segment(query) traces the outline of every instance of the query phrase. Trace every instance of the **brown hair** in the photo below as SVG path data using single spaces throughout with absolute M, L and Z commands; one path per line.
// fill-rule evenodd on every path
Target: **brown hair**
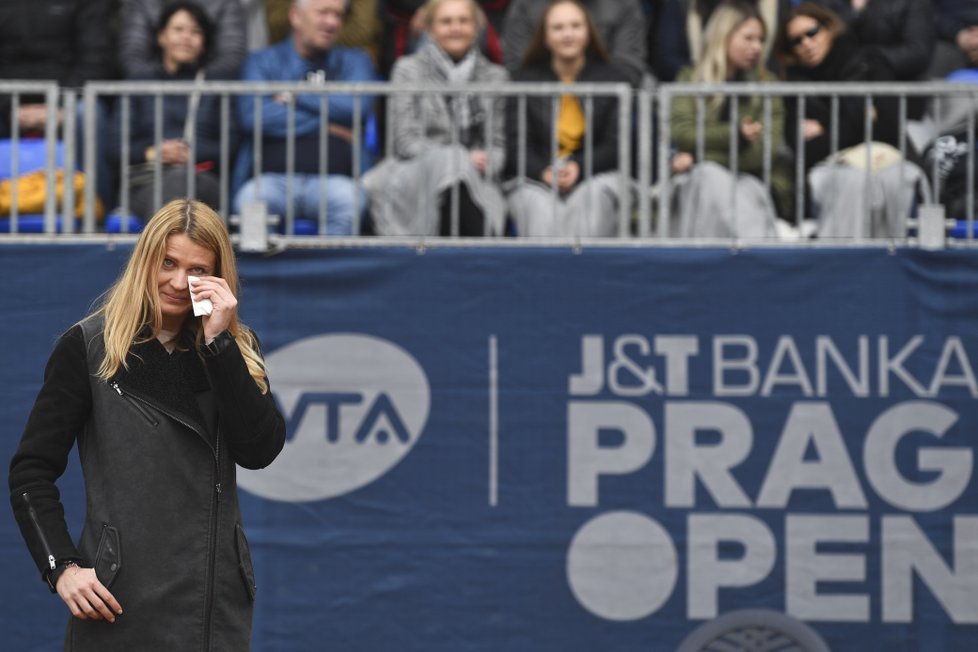
M 545 11 L 537 25 L 521 62 L 522 67 L 543 64 L 550 64 L 551 54 L 546 45 L 546 30 L 548 17 L 554 7 L 561 4 L 570 4 L 579 8 L 583 13 L 587 26 L 588 42 L 585 54 L 587 58 L 596 59 L 606 63 L 610 63 L 610 58 L 601 38 L 589 13 L 582 3 L 577 0 L 552 0 Z
M 775 55 L 783 67 L 787 68 L 798 64 L 798 60 L 788 37 L 788 26 L 796 17 L 807 17 L 813 19 L 821 26 L 826 29 L 833 40 L 846 30 L 845 25 L 836 13 L 826 7 L 811 1 L 807 0 L 788 11 L 780 24 L 775 43 Z

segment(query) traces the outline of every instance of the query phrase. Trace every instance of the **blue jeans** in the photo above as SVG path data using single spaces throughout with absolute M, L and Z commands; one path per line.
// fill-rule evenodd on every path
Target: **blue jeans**
M 340 236 L 358 234 L 360 218 L 367 206 L 367 193 L 349 177 L 341 175 L 330 175 L 323 177 L 311 174 L 294 174 L 292 182 L 292 194 L 295 219 L 318 223 L 320 195 L 324 194 L 327 212 L 326 234 Z M 252 178 L 243 185 L 234 198 L 234 211 L 240 214 L 242 205 L 255 201 L 265 201 L 269 215 L 277 215 L 285 225 L 287 176 L 280 173 L 263 173 L 257 179 Z M 357 204 L 357 214 L 354 216 L 354 204 Z

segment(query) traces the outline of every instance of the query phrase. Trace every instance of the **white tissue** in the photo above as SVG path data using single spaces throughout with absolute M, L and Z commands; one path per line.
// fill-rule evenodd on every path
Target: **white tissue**
M 193 292 L 193 284 L 199 281 L 199 277 L 193 276 L 188 276 L 188 285 L 190 289 L 190 293 L 193 309 L 193 314 L 196 316 L 209 315 L 213 312 L 213 304 L 208 298 L 197 300 Z

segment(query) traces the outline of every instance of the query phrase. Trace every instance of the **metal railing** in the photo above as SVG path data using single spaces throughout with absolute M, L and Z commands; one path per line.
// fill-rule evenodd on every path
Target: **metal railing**
M 593 98 L 610 97 L 617 99 L 619 195 L 618 238 L 638 243 L 664 242 L 672 209 L 673 180 L 669 165 L 672 151 L 670 108 L 675 98 L 694 97 L 698 130 L 696 160 L 702 160 L 706 103 L 712 96 L 760 98 L 765 118 L 770 117 L 773 98 L 794 98 L 798 105 L 797 140 L 786 144 L 794 150 L 795 224 L 808 217 L 804 200 L 804 140 L 800 135 L 806 97 L 832 97 L 832 155 L 838 151 L 840 98 L 857 97 L 865 104 L 865 143 L 873 141 L 872 101 L 880 97 L 897 98 L 900 129 L 899 151 L 905 159 L 911 152 L 906 136 L 908 98 L 925 97 L 934 103 L 964 99 L 978 107 L 978 86 L 942 83 L 892 84 L 813 84 L 785 83 L 665 84 L 636 93 L 624 84 L 474 84 L 459 88 L 385 83 L 249 82 L 105 82 L 89 83 L 81 90 L 83 123 L 80 129 L 84 144 L 84 214 L 79 231 L 89 234 L 100 232 L 94 211 L 98 173 L 95 146 L 100 131 L 96 104 L 110 99 L 116 107 L 111 119 L 119 134 L 118 205 L 123 215 L 129 211 L 129 111 L 133 96 L 153 97 L 156 150 L 162 142 L 163 100 L 170 96 L 217 96 L 220 115 L 220 199 L 217 209 L 226 220 L 232 218 L 231 173 L 239 127 L 234 127 L 235 104 L 252 97 L 253 120 L 245 137 L 252 147 L 251 176 L 257 176 L 263 169 L 263 144 L 262 96 L 280 95 L 286 108 L 286 177 L 291 180 L 295 174 L 296 96 L 319 97 L 319 134 L 325 134 L 330 120 L 330 97 L 352 97 L 352 178 L 359 183 L 364 155 L 364 135 L 370 115 L 362 108 L 376 98 L 390 98 L 406 94 L 435 93 L 452 97 L 477 96 L 504 98 L 518 103 L 517 179 L 526 179 L 526 104 L 529 97 L 549 97 L 555 133 L 551 134 L 550 162 L 557 163 L 556 119 L 561 95 L 572 89 L 581 99 L 588 127 L 609 117 L 595 114 Z M 10 120 L 14 124 L 20 97 L 26 94 L 44 94 L 46 105 L 63 108 L 64 168 L 74 168 L 76 95 L 52 83 L 0 82 L 0 96 L 12 97 Z M 44 233 L 53 235 L 57 230 L 54 190 L 55 136 L 60 130 L 54 112 L 49 111 L 45 134 L 48 184 L 44 215 Z M 966 200 L 967 243 L 974 243 L 975 111 L 967 112 L 965 124 L 968 147 Z M 763 119 L 765 148 L 761 182 L 770 190 L 775 155 L 769 118 Z M 738 173 L 738 102 L 730 101 L 729 169 Z M 64 187 L 62 232 L 74 233 L 72 183 Z M 289 200 L 283 220 L 285 242 L 294 244 L 296 216 Z M 393 151 L 392 113 L 387 111 L 379 155 Z M 153 189 L 157 205 L 161 197 L 162 162 L 158 156 L 153 163 Z M 328 216 L 324 196 L 318 209 L 316 232 L 324 235 Z M 942 190 L 936 160 L 930 172 L 936 202 L 941 200 Z M 583 176 L 590 179 L 593 143 L 586 139 Z M 12 129 L 11 175 L 17 175 L 17 129 Z M 14 200 L 9 220 L 11 233 L 18 233 L 18 209 Z M 187 166 L 187 190 L 194 191 L 194 159 Z M 484 142 L 493 143 L 493 119 L 485 120 Z M 328 149 L 319 152 L 319 173 L 328 169 Z M 452 199 L 452 229 L 458 234 L 457 198 Z M 626 199 L 637 188 L 637 202 L 633 208 Z M 121 229 L 125 233 L 129 222 L 123 221 Z M 418 234 L 421 240 L 439 240 Z M 555 182 L 550 192 L 559 194 Z
M 898 142 L 896 146 L 904 160 L 909 159 L 907 104 L 909 98 L 927 98 L 931 100 L 930 110 L 939 112 L 941 102 L 965 99 L 971 107 L 964 118 L 967 137 L 966 240 L 974 240 L 975 115 L 978 110 L 978 85 L 941 83 L 834 83 L 830 84 L 769 82 L 761 83 L 690 84 L 661 84 L 653 94 L 639 94 L 639 143 L 652 142 L 651 122 L 653 100 L 658 110 L 657 169 L 659 218 L 656 224 L 656 235 L 665 237 L 670 214 L 673 185 L 670 172 L 671 140 L 660 135 L 671 133 L 671 108 L 674 98 L 690 97 L 696 100 L 697 142 L 696 161 L 704 160 L 703 134 L 707 99 L 719 95 L 731 99 L 748 97 L 759 98 L 763 106 L 763 137 L 764 149 L 762 181 L 770 193 L 773 160 L 771 124 L 771 106 L 774 98 L 791 99 L 797 102 L 795 133 L 795 142 L 786 144 L 792 151 L 794 170 L 794 199 L 795 213 L 792 217 L 798 226 L 807 217 L 804 188 L 806 180 L 805 160 L 806 142 L 803 136 L 806 98 L 829 96 L 831 103 L 829 133 L 831 162 L 839 152 L 840 102 L 841 98 L 857 98 L 863 102 L 865 158 L 865 169 L 871 169 L 872 144 L 874 140 L 874 98 L 895 98 L 897 103 Z M 735 175 L 738 171 L 738 101 L 729 101 L 729 149 L 730 169 Z M 651 150 L 640 146 L 639 181 L 641 187 L 651 187 Z M 644 236 L 653 233 L 648 195 L 643 193 L 640 211 L 640 231 Z M 941 201 L 940 177 L 935 156 L 930 176 L 934 201 Z M 863 193 L 870 193 L 868 173 Z

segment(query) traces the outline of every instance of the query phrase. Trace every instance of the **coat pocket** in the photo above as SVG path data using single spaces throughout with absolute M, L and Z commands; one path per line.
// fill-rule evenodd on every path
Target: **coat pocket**
M 250 600 L 254 601 L 256 597 L 257 587 L 255 583 L 255 577 L 248 543 L 244 531 L 240 524 L 236 524 L 235 529 L 237 554 L 240 573 Z
M 103 524 L 95 559 L 94 567 L 99 580 L 107 589 L 111 587 L 122 567 L 122 557 L 119 533 L 117 529 L 107 524 Z

